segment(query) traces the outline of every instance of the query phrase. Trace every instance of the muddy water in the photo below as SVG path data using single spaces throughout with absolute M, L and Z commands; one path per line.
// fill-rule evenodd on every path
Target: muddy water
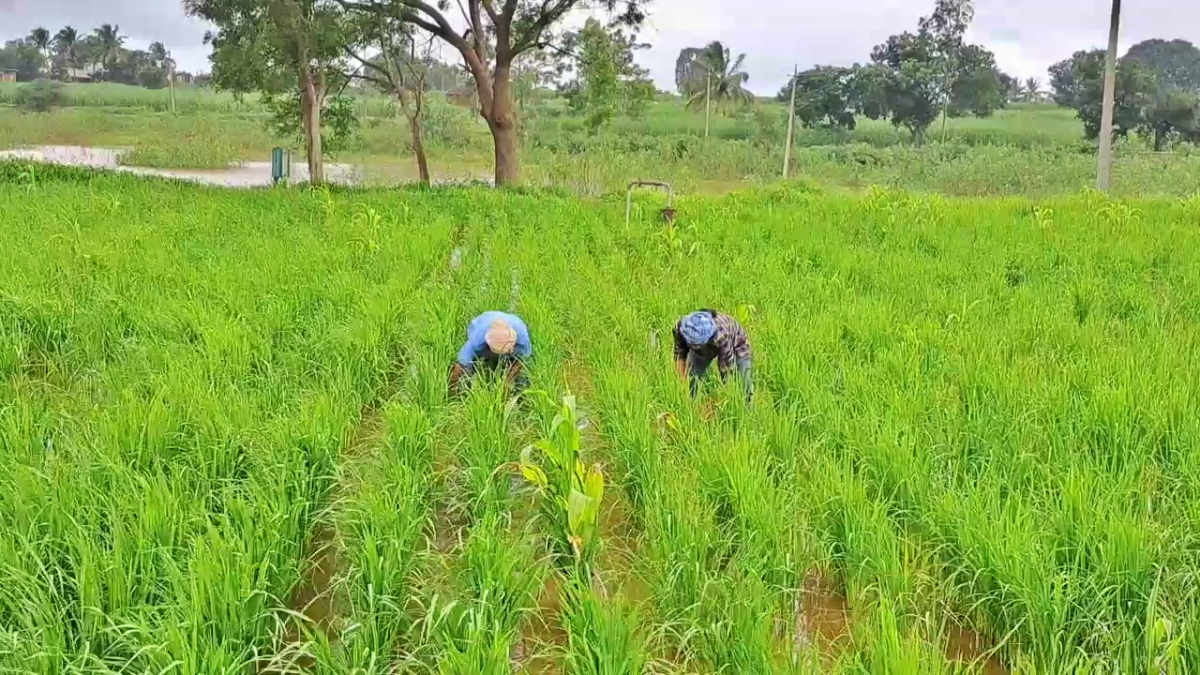
M 795 634 L 794 654 L 815 648 L 826 662 L 832 662 L 851 648 L 854 617 L 848 600 L 833 580 L 815 571 L 805 579 Z M 943 637 L 945 658 L 952 663 L 971 664 L 979 668 L 984 675 L 1007 675 L 1009 671 L 998 657 L 989 653 L 995 644 L 979 633 L 954 624 L 948 624 Z
M 35 146 L 31 147 L 0 151 L 0 159 L 20 159 L 62 165 L 109 169 L 141 175 L 165 177 L 224 187 L 263 187 L 272 185 L 271 162 L 243 162 L 224 169 L 201 170 L 197 169 L 163 169 L 122 165 L 121 158 L 130 151 L 122 148 L 106 148 L 75 146 Z M 330 182 L 354 185 L 363 183 L 363 167 L 346 164 L 325 164 L 326 178 Z M 291 182 L 307 182 L 309 177 L 306 164 L 293 163 Z

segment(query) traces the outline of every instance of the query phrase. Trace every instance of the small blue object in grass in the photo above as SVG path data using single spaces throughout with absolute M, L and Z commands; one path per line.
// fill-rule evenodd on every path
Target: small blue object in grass
M 272 182 L 276 184 L 289 178 L 291 165 L 290 158 L 290 153 L 287 149 L 277 147 L 272 150 Z

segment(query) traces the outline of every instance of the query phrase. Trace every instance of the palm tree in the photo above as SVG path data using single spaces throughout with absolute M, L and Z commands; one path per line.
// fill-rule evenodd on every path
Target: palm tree
M 707 96 L 719 109 L 746 104 L 753 100 L 753 95 L 742 86 L 750 76 L 742 70 L 746 55 L 740 53 L 736 59 L 731 59 L 731 51 L 719 41 L 714 41 L 704 48 L 694 67 L 694 74 L 689 84 L 687 93 L 689 106 L 704 105 Z
M 103 24 L 94 33 L 99 43 L 101 52 L 101 61 L 106 72 L 106 78 L 111 75 L 114 65 L 120 57 L 125 38 L 119 34 L 119 25 Z
M 51 36 L 48 30 L 42 27 L 39 27 L 30 32 L 29 39 L 37 47 L 43 58 L 43 64 L 47 71 L 49 71 L 49 47 L 51 40 Z
M 149 45 L 148 52 L 150 57 L 157 66 L 165 68 L 166 62 L 168 58 L 168 54 L 164 44 L 161 42 L 154 42 Z
M 1026 80 L 1025 85 L 1025 93 L 1028 102 L 1036 102 L 1039 96 L 1041 88 L 1041 82 L 1036 78 L 1031 77 Z
M 79 67 L 79 35 L 76 29 L 70 26 L 66 26 L 59 31 L 55 36 L 53 41 L 56 54 L 64 63 L 68 69 L 74 69 Z
M 78 47 L 78 52 L 80 57 L 80 61 L 87 66 L 88 74 L 95 75 L 100 69 L 99 65 L 104 58 L 103 51 L 103 47 L 98 36 L 93 33 L 80 39 Z

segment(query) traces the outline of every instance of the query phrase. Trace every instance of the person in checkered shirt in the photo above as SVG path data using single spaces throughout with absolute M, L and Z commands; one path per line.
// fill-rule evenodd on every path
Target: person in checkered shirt
M 716 360 L 720 376 L 724 381 L 735 372 L 742 381 L 748 401 L 753 398 L 752 361 L 751 349 L 746 332 L 737 320 L 731 316 L 711 309 L 704 309 L 685 316 L 678 321 L 673 331 L 674 339 L 676 368 L 680 378 L 690 380 L 692 397 L 697 395 L 699 384 L 705 377 L 712 362 Z

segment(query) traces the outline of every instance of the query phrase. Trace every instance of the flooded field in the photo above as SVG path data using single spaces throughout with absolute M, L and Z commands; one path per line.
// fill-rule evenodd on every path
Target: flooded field
M 143 175 L 180 179 L 215 186 L 248 188 L 270 186 L 272 179 L 270 162 L 241 162 L 224 169 L 166 169 L 132 166 L 121 163 L 123 156 L 129 153 L 129 149 L 73 146 L 36 146 L 0 151 L 0 159 L 19 159 L 64 165 L 108 169 Z M 363 167 L 347 164 L 325 164 L 326 180 L 338 184 L 357 185 L 365 182 Z M 293 162 L 291 170 L 291 182 L 301 183 L 309 180 L 307 164 Z

